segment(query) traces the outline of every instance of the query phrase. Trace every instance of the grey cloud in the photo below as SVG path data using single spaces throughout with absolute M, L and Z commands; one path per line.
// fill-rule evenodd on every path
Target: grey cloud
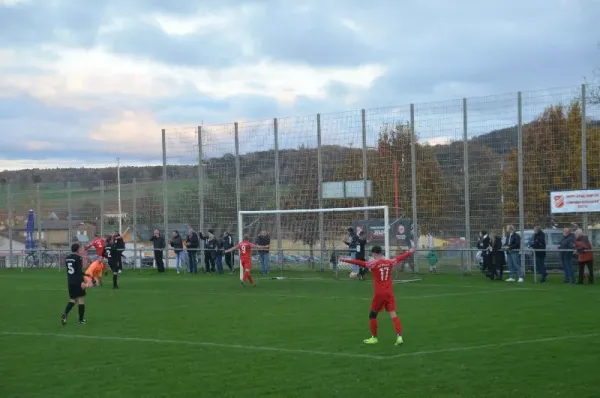
M 126 54 L 160 61 L 164 63 L 185 66 L 198 66 L 198 65 L 215 67 L 224 66 L 229 66 L 238 62 L 240 50 L 239 43 L 213 33 L 190 35 L 175 37 L 169 36 L 157 26 L 146 23 L 141 23 L 125 29 L 126 30 L 108 34 L 102 36 L 102 44 L 107 48 L 117 53 Z

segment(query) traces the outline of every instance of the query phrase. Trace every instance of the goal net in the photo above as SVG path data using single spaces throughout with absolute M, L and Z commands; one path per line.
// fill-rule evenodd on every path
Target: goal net
M 264 241 L 260 236 L 267 236 L 270 240 L 270 249 L 267 254 L 256 249 L 253 253 L 253 269 L 260 271 L 270 270 L 270 274 L 283 276 L 285 272 L 308 270 L 333 271 L 337 277 L 340 272 L 350 274 L 353 270 L 352 265 L 339 261 L 339 257 L 350 257 L 355 251 L 344 242 L 349 242 L 349 229 L 358 234 L 364 233 L 363 237 L 367 240 L 366 249 L 368 258 L 370 248 L 375 245 L 381 246 L 387 256 L 394 256 L 411 246 L 409 233 L 410 227 L 405 219 L 390 220 L 388 206 L 371 206 L 365 207 L 243 211 L 238 212 L 238 238 L 240 242 L 247 233 L 253 243 Z

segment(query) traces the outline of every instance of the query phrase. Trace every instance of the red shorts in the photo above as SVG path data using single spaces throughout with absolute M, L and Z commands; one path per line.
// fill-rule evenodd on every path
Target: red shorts
M 242 268 L 246 271 L 250 271 L 251 269 L 251 261 L 246 260 L 242 260 L 241 262 Z
M 384 309 L 388 312 L 396 311 L 396 306 L 395 297 L 393 293 L 382 293 L 374 296 L 372 300 L 371 311 L 380 312 Z

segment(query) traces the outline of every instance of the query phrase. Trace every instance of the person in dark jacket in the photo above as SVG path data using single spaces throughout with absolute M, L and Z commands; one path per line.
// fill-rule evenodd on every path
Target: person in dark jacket
M 481 255 L 483 260 L 483 269 L 486 275 L 492 279 L 493 279 L 492 268 L 492 241 L 486 230 L 485 232 L 483 229 L 479 234 L 477 245 L 477 248 L 481 251 Z
M 351 227 L 347 229 L 348 236 L 344 242 L 348 247 L 349 251 L 349 255 L 351 259 L 356 259 L 356 251 L 358 243 L 359 238 L 354 229 Z M 352 271 L 354 274 L 358 274 L 360 266 L 352 265 Z
M 560 251 L 560 257 L 564 275 L 564 283 L 570 283 L 575 284 L 576 282 L 573 267 L 573 254 L 575 250 L 575 236 L 571 232 L 570 228 L 564 228 L 562 238 L 558 247 Z
M 121 273 L 123 268 L 122 264 L 124 255 L 125 247 L 125 243 L 122 237 L 119 232 L 120 231 L 115 231 L 115 233 L 113 236 L 113 242 L 116 246 L 119 254 L 117 261 L 118 261 L 118 272 Z
M 503 243 L 501 235 L 496 235 L 493 242 L 492 247 L 492 255 L 491 253 L 492 261 L 492 269 L 490 275 L 490 280 L 502 280 L 503 276 L 504 269 L 506 265 L 506 255 L 503 249 Z
M 191 273 L 197 274 L 198 257 L 197 256 L 200 245 L 200 240 L 198 234 L 194 230 L 190 228 L 188 232 L 186 243 L 186 248 L 188 253 L 190 272 Z
M 159 273 L 165 273 L 164 256 L 164 251 L 166 248 L 166 243 L 165 238 L 161 236 L 159 230 L 155 230 L 151 239 L 149 240 L 153 243 L 154 256 L 156 264 L 157 269 Z
M 519 252 L 521 248 L 521 238 L 512 225 L 508 225 L 506 237 L 503 249 L 507 252 L 508 266 L 510 274 L 506 282 L 513 282 L 524 283 L 524 275 L 520 260 Z
M 267 276 L 270 272 L 270 254 L 268 249 L 261 249 L 263 250 L 258 250 L 259 260 L 261 267 L 260 273 Z M 270 237 L 267 232 L 263 230 L 256 239 L 255 244 L 261 246 L 270 246 L 271 241 Z
M 171 246 L 174 250 L 176 258 L 176 269 L 178 275 L 180 272 L 180 266 L 182 258 L 183 248 L 183 240 L 179 232 L 180 231 L 175 230 L 172 234 L 172 239 L 171 237 L 170 244 Z
M 585 267 L 589 268 L 588 269 L 588 284 L 594 284 L 594 276 L 593 257 L 592 246 L 587 236 L 582 233 L 584 232 L 580 229 L 577 229 L 575 233 L 575 246 L 578 258 L 578 264 L 579 268 L 578 277 L 578 284 L 584 284 L 584 279 Z
M 223 244 L 222 240 L 218 239 L 216 235 L 215 234 L 216 248 L 214 258 L 217 273 L 220 274 L 224 274 L 223 265 L 223 257 L 224 253 Z
M 545 266 L 546 252 L 546 239 L 544 231 L 540 227 L 536 226 L 534 229 L 534 233 L 531 239 L 530 248 L 535 250 L 534 254 L 535 258 L 536 271 L 540 273 L 542 277 L 541 279 L 541 283 L 546 283 L 548 274 Z
M 210 274 L 211 272 L 213 273 L 216 271 L 215 266 L 215 260 L 218 243 L 214 234 L 214 230 L 210 229 L 207 236 L 200 234 L 200 238 L 205 241 L 205 249 L 204 253 L 205 267 L 205 273 Z
M 225 262 L 229 269 L 232 275 L 234 273 L 234 254 L 231 252 L 225 252 L 234 247 L 234 242 L 232 237 L 230 233 L 226 231 L 223 235 L 223 238 L 221 242 L 221 248 L 224 252 Z
M 366 261 L 366 251 L 367 239 L 365 231 L 361 231 L 358 235 L 358 240 L 356 248 L 356 259 L 359 260 Z M 359 280 L 363 280 L 365 276 L 369 269 L 365 267 L 360 267 L 359 274 Z

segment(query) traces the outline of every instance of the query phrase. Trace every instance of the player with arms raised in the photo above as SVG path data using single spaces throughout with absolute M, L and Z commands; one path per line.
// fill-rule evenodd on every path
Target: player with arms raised
M 88 250 L 92 247 L 94 247 L 97 255 L 97 260 L 95 261 L 99 261 L 104 262 L 105 258 L 105 254 L 106 240 L 101 237 L 97 234 L 94 239 L 86 246 L 85 246 L 84 250 Z
M 371 250 L 374 260 L 369 261 L 357 260 L 342 258 L 340 260 L 347 263 L 357 265 L 371 270 L 374 284 L 374 294 L 369 315 L 371 333 L 372 337 L 363 341 L 367 344 L 378 344 L 377 331 L 377 319 L 378 313 L 385 309 L 389 314 L 394 325 L 397 336 L 395 345 L 399 346 L 403 344 L 402 330 L 401 323 L 397 315 L 396 310 L 395 296 L 393 291 L 392 270 L 394 267 L 409 257 L 414 253 L 414 249 L 395 257 L 394 259 L 387 259 L 382 254 L 382 248 L 379 246 L 374 246 Z
M 73 243 L 71 247 L 71 252 L 65 259 L 65 265 L 67 269 L 68 292 L 70 299 L 64 312 L 61 317 L 61 324 L 66 326 L 68 314 L 76 304 L 78 304 L 79 316 L 79 324 L 85 324 L 84 313 L 85 315 L 85 308 L 84 297 L 86 294 L 85 290 L 86 286 L 84 279 L 83 265 L 83 261 L 79 253 L 80 247 L 79 243 Z
M 253 286 L 257 286 L 251 276 L 252 258 L 252 249 L 269 249 L 269 246 L 262 246 L 251 243 L 249 235 L 245 234 L 242 241 L 235 246 L 225 251 L 225 253 L 234 252 L 232 251 L 239 250 L 240 252 L 240 258 L 241 266 L 243 270 L 243 276 L 241 282 L 242 286 L 246 286 L 244 281 L 248 280 Z

